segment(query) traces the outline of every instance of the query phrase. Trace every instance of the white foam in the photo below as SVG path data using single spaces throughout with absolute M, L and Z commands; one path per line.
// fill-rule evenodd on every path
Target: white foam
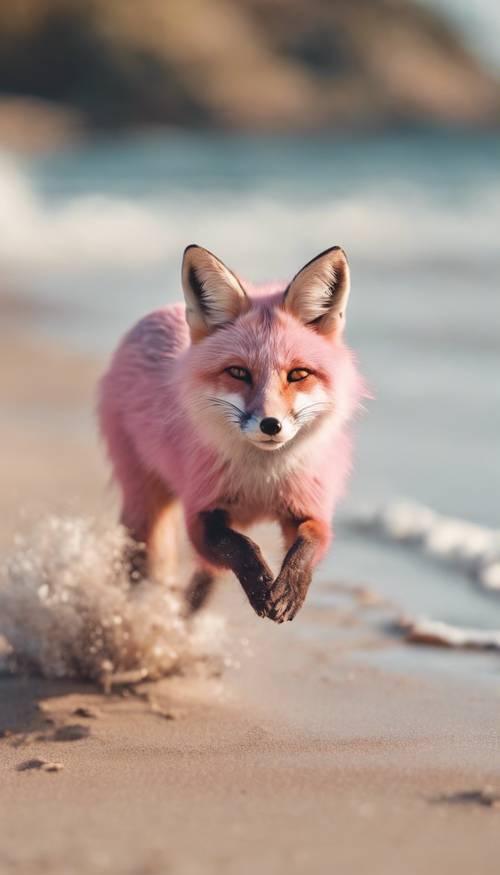
M 358 513 L 354 519 L 354 524 L 363 530 L 392 541 L 413 545 L 421 549 L 426 553 L 452 565 L 475 579 L 480 586 L 489 591 L 500 590 L 500 530 L 492 529 L 462 519 L 445 516 L 423 505 L 406 500 L 401 500 Z M 439 644 L 450 647 L 500 650 L 500 631 L 493 629 L 481 630 L 455 626 L 431 618 L 424 617 L 416 619 L 404 618 L 398 624 L 406 633 L 408 640 L 425 644 Z
M 292 201 L 266 184 L 256 185 L 251 193 L 194 190 L 172 191 L 168 198 L 125 197 L 91 192 L 54 203 L 43 198 L 23 166 L 8 155 L 0 155 L 0 266 L 20 279 L 32 279 L 41 269 L 56 277 L 59 271 L 76 275 L 97 269 L 101 277 L 104 270 L 163 266 L 174 260 L 177 272 L 179 255 L 188 240 L 199 239 L 212 249 L 228 252 L 239 269 L 255 276 L 255 262 L 263 268 L 290 270 L 290 253 L 296 251 L 306 254 L 331 243 L 332 236 L 343 242 L 353 256 L 380 261 L 436 256 L 457 262 L 460 253 L 469 253 L 472 227 L 475 258 L 497 256 L 498 190 L 478 184 L 466 205 L 459 209 L 437 201 L 419 187 L 407 185 L 382 193 L 366 186 L 341 197 L 329 194 L 311 199 L 298 192 Z M 268 232 L 276 226 L 284 231 L 278 238 Z
M 6 269 L 15 269 L 21 273 L 42 268 L 72 267 L 75 272 L 90 267 L 120 264 L 130 266 L 157 263 L 164 257 L 168 228 L 159 213 L 149 206 L 123 198 L 109 197 L 92 194 L 76 197 L 63 204 L 47 206 L 26 173 L 11 157 L 0 156 L 0 261 Z
M 470 649 L 500 650 L 500 631 L 492 630 L 479 630 L 454 626 L 443 622 L 425 618 L 420 618 L 413 620 L 401 620 L 400 625 L 408 640 L 414 643 L 438 645 L 449 647 Z
M 6 640 L 17 665 L 36 671 L 47 677 L 76 677 L 97 680 L 105 684 L 117 674 L 130 673 L 130 677 L 154 679 L 167 674 L 187 670 L 219 659 L 224 627 L 219 619 L 206 613 L 190 623 L 183 620 L 180 597 L 172 590 L 148 581 L 131 585 L 122 559 L 127 542 L 125 531 L 119 525 L 102 531 L 88 519 L 53 517 L 43 520 L 29 537 L 18 538 L 15 548 L 0 569 L 0 633 Z
M 365 530 L 402 543 L 411 543 L 417 545 L 427 553 L 450 563 L 476 578 L 480 585 L 489 590 L 500 589 L 500 529 L 491 529 L 466 520 L 443 515 L 423 505 L 405 500 L 401 500 L 360 513 L 353 519 L 356 525 Z

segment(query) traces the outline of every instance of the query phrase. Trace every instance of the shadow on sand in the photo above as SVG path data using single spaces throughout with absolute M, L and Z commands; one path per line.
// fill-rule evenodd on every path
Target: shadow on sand
M 100 694 L 99 688 L 89 683 L 64 680 L 49 680 L 24 676 L 1 676 L 0 681 L 0 738 L 10 738 L 12 743 L 21 742 L 27 734 L 37 733 L 48 740 L 70 740 L 71 731 L 65 739 L 60 733 L 60 728 L 49 714 L 49 710 L 42 706 L 47 700 L 56 699 L 69 695 L 86 697 Z M 75 737 L 84 737 L 85 733 L 83 726 L 79 735 L 77 730 L 73 729 Z M 74 726 L 78 725 L 78 717 L 76 713 Z

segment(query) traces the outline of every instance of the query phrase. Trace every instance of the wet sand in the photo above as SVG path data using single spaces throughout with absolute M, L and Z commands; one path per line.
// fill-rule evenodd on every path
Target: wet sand
M 498 871 L 500 810 L 494 802 L 500 787 L 498 725 L 500 686 L 474 686 L 458 677 L 387 672 L 356 659 L 356 648 L 371 647 L 373 636 L 361 623 L 343 647 L 307 633 L 315 625 L 328 623 L 345 640 L 339 613 L 309 604 L 294 623 L 278 627 L 254 617 L 235 582 L 223 582 L 210 610 L 227 618 L 229 663 L 218 676 L 176 677 L 105 695 L 88 683 L 0 676 L 0 873 L 114 873 L 142 875 L 171 872 L 182 873 L 329 872 L 407 875 Z M 0 471 L 1 546 L 4 550 L 15 532 L 52 510 L 112 517 L 114 504 L 90 412 L 98 363 L 53 349 L 11 326 L 2 332 Z M 58 771 L 19 767 L 33 759 L 63 766 Z M 376 643 L 383 646 L 382 630 Z

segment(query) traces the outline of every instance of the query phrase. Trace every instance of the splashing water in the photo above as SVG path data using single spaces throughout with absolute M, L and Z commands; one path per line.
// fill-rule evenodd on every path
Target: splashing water
M 69 677 L 96 680 L 106 686 L 116 675 L 127 674 L 136 680 L 154 679 L 218 660 L 223 629 L 221 621 L 207 614 L 188 623 L 182 615 L 182 601 L 175 592 L 148 580 L 130 584 L 123 558 L 128 541 L 125 530 L 118 526 L 102 530 L 88 519 L 53 517 L 42 520 L 29 537 L 18 537 L 13 551 L 0 568 L 0 631 L 10 647 L 15 666 L 26 668 L 51 678 Z

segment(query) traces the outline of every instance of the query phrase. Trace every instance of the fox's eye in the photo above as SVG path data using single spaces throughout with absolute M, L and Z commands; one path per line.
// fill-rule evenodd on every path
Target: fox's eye
M 310 371 L 304 368 L 295 368 L 290 371 L 287 376 L 288 382 L 295 382 L 303 380 L 310 375 Z
M 242 367 L 236 366 L 231 366 L 226 369 L 227 373 L 229 373 L 234 379 L 240 380 L 251 383 L 251 377 L 250 372 L 246 369 Z

